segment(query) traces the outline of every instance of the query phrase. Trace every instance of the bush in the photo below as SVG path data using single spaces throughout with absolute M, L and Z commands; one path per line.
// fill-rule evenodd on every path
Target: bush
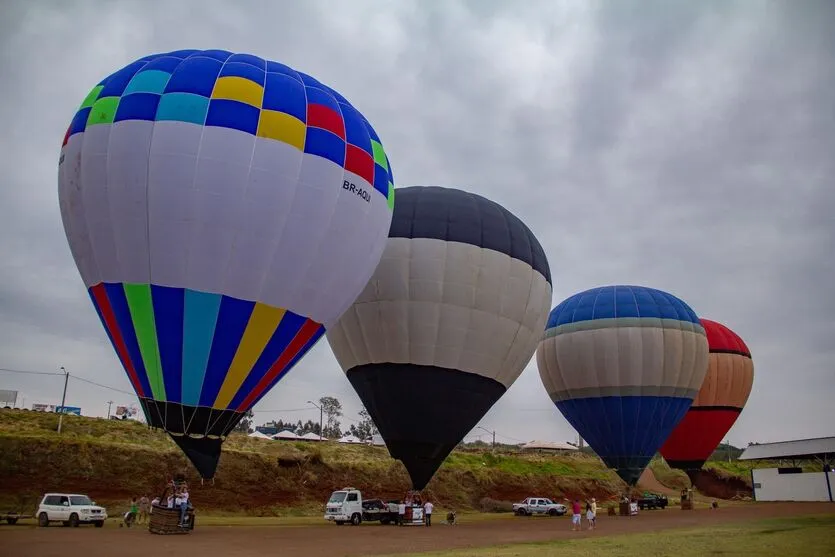
M 482 497 L 479 502 L 479 507 L 482 512 L 501 513 L 508 513 L 513 512 L 513 503 L 509 501 L 496 500 L 489 497 Z

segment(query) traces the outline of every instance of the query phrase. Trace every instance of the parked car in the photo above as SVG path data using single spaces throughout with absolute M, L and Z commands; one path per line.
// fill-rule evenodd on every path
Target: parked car
M 638 506 L 640 510 L 649 509 L 654 509 L 658 508 L 663 509 L 668 505 L 668 500 L 666 496 L 647 492 L 638 500 Z
M 542 514 L 550 516 L 560 516 L 565 515 L 567 511 L 567 507 L 562 504 L 554 502 L 548 498 L 534 497 L 529 497 L 519 503 L 513 503 L 513 511 L 516 515 L 523 516 L 531 516 L 537 514 Z
M 62 522 L 64 526 L 76 527 L 82 524 L 92 524 L 96 527 L 102 527 L 107 517 L 107 513 L 104 507 L 99 506 L 86 495 L 78 494 L 54 493 L 48 493 L 43 498 L 38 508 L 37 514 L 39 526 L 46 527 L 52 522 Z

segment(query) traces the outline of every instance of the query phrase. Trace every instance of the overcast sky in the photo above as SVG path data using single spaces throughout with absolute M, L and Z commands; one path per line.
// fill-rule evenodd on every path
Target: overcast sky
M 57 164 L 62 137 L 81 100 L 102 77 L 146 54 L 185 48 L 221 48 L 281 61 L 310 74 L 343 93 L 374 124 L 390 156 L 397 185 L 447 185 L 474 191 L 502 204 L 526 222 L 544 245 L 553 273 L 554 303 L 591 286 L 616 283 L 641 284 L 667 290 L 686 300 L 700 316 L 723 322 L 743 337 L 755 356 L 755 382 L 748 405 L 728 437 L 736 445 L 835 434 L 832 399 L 835 394 L 835 162 L 835 3 L 828 1 L 756 2 L 703 1 L 517 2 L 436 0 L 385 2 L 275 2 L 32 1 L 3 2 L 0 20 L 0 121 L 3 125 L 0 168 L 0 368 L 52 371 L 63 365 L 70 373 L 130 392 L 130 385 L 88 299 L 67 245 L 58 209 Z M 318 419 L 318 410 L 271 412 L 304 408 L 307 400 L 330 394 L 343 400 L 347 418 L 356 419 L 360 404 L 323 339 L 256 408 L 258 424 L 273 418 Z M 575 433 L 547 398 L 534 361 L 481 423 L 502 441 L 574 439 Z M 61 378 L 0 372 L 0 389 L 19 389 L 27 402 L 60 402 Z M 134 397 L 71 380 L 67 400 L 92 415 L 106 413 L 106 401 L 135 402 Z

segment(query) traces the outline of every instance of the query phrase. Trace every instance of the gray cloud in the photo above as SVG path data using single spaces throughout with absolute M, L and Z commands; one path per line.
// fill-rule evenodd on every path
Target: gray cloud
M 284 61 L 338 88 L 374 123 L 388 150 L 398 184 L 439 184 L 463 187 L 492 198 L 520 216 L 542 240 L 553 269 L 555 303 L 577 291 L 605 283 L 639 283 L 670 290 L 687 300 L 701 315 L 724 322 L 743 336 L 755 354 L 755 392 L 729 438 L 737 443 L 831 434 L 829 405 L 834 390 L 835 276 L 835 192 L 830 185 L 835 174 L 835 76 L 832 4 L 827 1 L 756 4 L 741 2 L 628 2 L 606 3 L 400 2 L 383 7 L 377 3 L 167 3 L 136 0 L 67 6 L 61 2 L 6 2 L 0 28 L 1 121 L 5 124 L 0 166 L 4 180 L 0 198 L 0 368 L 55 370 L 59 365 L 90 379 L 128 391 L 129 385 L 89 303 L 66 244 L 56 201 L 57 153 L 70 116 L 92 85 L 111 71 L 147 53 L 182 48 L 226 48 Z M 570 440 L 573 431 L 548 401 L 533 362 L 482 423 L 506 438 Z M 361 407 L 323 340 L 257 408 L 264 420 L 274 416 L 266 410 L 302 408 L 307 400 L 329 393 L 342 397 L 352 418 Z M 53 401 L 61 394 L 57 378 L 0 374 L 3 387 L 19 388 L 31 400 Z M 106 400 L 126 400 L 128 396 L 72 381 L 69 399 L 92 413 L 104 413 Z M 312 411 L 283 413 L 285 417 L 318 418 Z

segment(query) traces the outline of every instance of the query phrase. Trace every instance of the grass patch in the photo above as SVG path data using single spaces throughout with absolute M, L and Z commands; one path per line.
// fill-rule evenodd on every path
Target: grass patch
M 151 429 L 139 422 L 72 416 L 65 416 L 62 435 L 56 434 L 58 415 L 38 412 L 0 409 L 0 473 L 4 485 L 0 493 L 0 508 L 31 510 L 45 491 L 71 491 L 87 493 L 116 513 L 126 507 L 131 497 L 158 495 L 167 478 L 177 473 L 185 474 L 193 488 L 192 495 L 202 514 L 276 516 L 318 515 L 331 491 L 350 485 L 360 488 L 367 497 L 400 498 L 411 484 L 402 463 L 392 459 L 385 447 L 320 442 L 270 441 L 235 433 L 226 440 L 214 484 L 202 485 L 193 468 L 165 432 Z M 581 454 L 557 455 L 515 452 L 506 447 L 497 451 L 470 448 L 453 450 L 425 491 L 442 508 L 460 511 L 480 509 L 486 501 L 493 512 L 506 510 L 508 501 L 518 501 L 528 496 L 596 498 L 601 501 L 618 496 L 624 484 L 595 455 Z
M 602 555 L 616 555 L 620 557 L 644 557 L 656 555 L 674 555 L 678 557 L 701 557 L 719 555 L 747 555 L 788 557 L 814 555 L 835 555 L 835 515 L 818 516 L 764 520 L 709 528 L 669 530 L 653 533 L 629 534 L 595 539 L 589 538 L 551 542 L 509 545 L 505 546 L 413 554 L 423 557 L 586 557 Z
M 649 466 L 658 481 L 663 485 L 668 488 L 676 490 L 680 490 L 691 486 L 691 482 L 684 471 L 671 468 L 663 458 L 657 457 L 651 461 Z

